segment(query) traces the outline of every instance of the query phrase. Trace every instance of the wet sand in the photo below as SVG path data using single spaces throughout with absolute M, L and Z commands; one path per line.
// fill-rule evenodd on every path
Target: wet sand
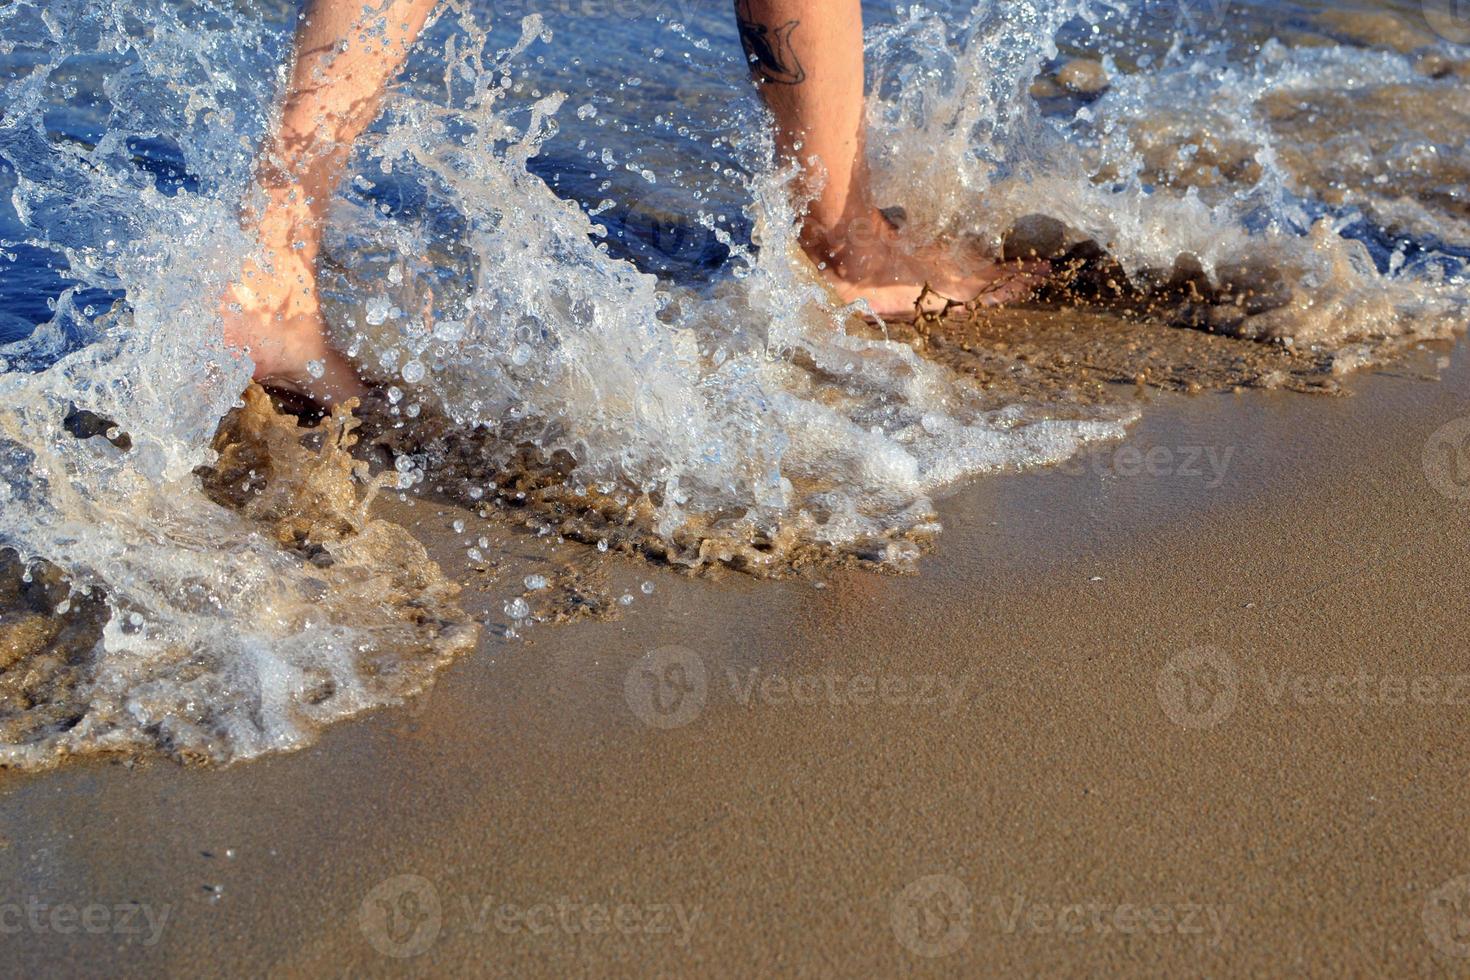
M 638 595 L 618 620 L 533 628 L 522 642 L 485 630 L 478 650 L 449 666 L 426 697 L 332 727 L 309 749 L 219 770 L 82 761 L 45 774 L 0 773 L 0 961 L 11 975 L 227 971 L 252 974 L 675 974 L 1126 971 L 1133 973 L 1470 971 L 1470 843 L 1463 815 L 1470 804 L 1467 499 L 1423 459 L 1433 432 L 1470 412 L 1470 360 L 1462 346 L 1438 385 L 1404 367 L 1350 380 L 1348 399 L 1273 393 L 1158 395 L 1123 447 L 1057 470 L 981 480 L 940 505 L 947 530 L 911 579 L 850 570 L 783 582 L 689 579 L 618 556 L 603 558 L 609 591 Z M 416 519 L 451 578 L 465 572 L 441 505 L 388 502 L 384 516 Z M 501 542 L 512 557 L 464 597 L 472 615 L 500 609 L 520 555 L 545 551 L 530 537 Z

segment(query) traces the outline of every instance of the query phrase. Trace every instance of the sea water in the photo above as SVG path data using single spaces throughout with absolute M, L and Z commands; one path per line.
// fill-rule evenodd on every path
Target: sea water
M 979 474 L 1044 465 L 1121 434 L 1132 411 L 1030 397 L 1004 406 L 909 346 L 857 329 L 796 250 L 793 207 L 724 2 L 446 2 L 353 160 L 332 211 L 322 280 L 333 338 L 379 386 L 396 425 L 429 416 L 467 433 L 488 472 L 533 452 L 564 460 L 567 493 L 627 507 L 673 560 L 695 564 L 721 552 L 688 541 L 774 542 L 904 564 L 935 525 L 934 496 Z M 433 481 L 436 459 L 404 450 L 384 484 L 329 451 L 352 440 L 342 419 L 303 446 L 270 428 L 258 397 L 240 415 L 256 447 L 217 453 L 216 428 L 241 399 L 251 368 L 221 345 L 216 300 L 253 247 L 237 221 L 282 77 L 296 6 L 272 2 L 12 0 L 0 19 L 0 543 L 19 582 L 1 617 L 25 621 L 0 647 L 0 763 L 35 767 L 79 751 L 148 749 L 224 761 L 298 745 L 323 723 L 411 693 L 473 639 L 446 583 L 415 543 L 367 514 L 374 488 L 413 490 Z M 1409 6 L 1387 21 L 1341 19 L 1330 7 L 1206 1 L 1124 3 L 954 0 L 924 4 L 869 3 L 870 149 L 878 192 L 915 240 L 971 236 L 997 248 L 1016 219 L 1041 213 L 1105 247 L 1131 276 L 1174 267 L 1184 255 L 1216 280 L 1262 264 L 1289 283 L 1289 299 L 1238 326 L 1243 335 L 1353 359 L 1406 338 L 1446 338 L 1459 326 L 1470 245 L 1464 33 Z M 1111 82 L 1104 92 L 1073 92 L 1049 80 L 1055 67 L 1080 53 L 1099 59 Z M 249 488 L 270 469 L 269 492 L 232 501 L 211 472 Z M 301 527 L 295 501 L 309 498 L 328 533 Z

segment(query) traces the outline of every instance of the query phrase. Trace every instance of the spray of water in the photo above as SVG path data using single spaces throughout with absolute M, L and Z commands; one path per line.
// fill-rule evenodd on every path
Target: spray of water
M 0 9 L 0 54 L 15 77 L 0 93 L 0 163 L 11 194 L 5 248 L 50 252 L 69 278 L 43 325 L 0 351 L 0 544 L 25 563 L 48 562 L 78 591 L 106 603 L 105 625 L 67 689 L 69 712 L 26 715 L 46 697 L 5 704 L 4 761 L 38 766 L 73 751 L 158 745 L 180 754 L 228 760 L 301 744 L 321 723 L 409 693 L 470 637 L 448 587 L 411 540 L 369 520 L 366 477 L 345 462 L 324 462 L 314 441 L 340 447 L 341 426 L 308 438 L 271 425 L 258 401 L 245 407 L 249 437 L 221 461 L 212 435 L 248 380 L 249 365 L 221 348 L 215 300 L 252 248 L 236 222 L 279 77 L 285 35 L 276 21 L 208 0 L 127 8 L 18 0 Z M 1060 461 L 1089 441 L 1118 437 L 1127 417 L 1037 401 L 1000 407 L 906 345 L 859 336 L 798 252 L 787 174 L 769 164 L 771 142 L 757 128 L 733 138 L 747 170 L 725 169 L 747 202 L 750 242 L 710 213 L 695 218 L 730 256 L 713 283 L 662 280 L 611 254 L 610 229 L 532 174 L 566 111 L 562 93 L 523 93 L 526 58 L 551 40 L 541 20 L 527 17 L 511 47 L 496 50 L 472 8 L 455 4 L 440 34 L 442 80 L 400 91 L 359 153 L 329 229 L 328 313 L 338 344 L 384 385 L 391 414 L 405 424 L 430 411 L 484 435 L 477 445 L 492 467 L 526 448 L 569 459 L 568 491 L 617 499 L 645 515 L 650 533 L 671 539 L 693 525 L 710 537 L 800 541 L 835 549 L 864 547 L 895 563 L 912 558 L 909 536 L 934 530 L 933 495 L 973 474 Z M 882 197 L 905 208 L 910 235 L 969 234 L 997 243 L 1016 217 L 1042 211 L 1112 248 L 1130 271 L 1167 266 L 1190 252 L 1212 273 L 1263 247 L 1307 289 L 1261 330 L 1318 343 L 1430 330 L 1426 304 L 1449 302 L 1459 274 L 1424 257 L 1385 263 L 1340 234 L 1349 219 L 1313 209 L 1283 156 L 1287 139 L 1242 107 L 1300 81 L 1314 66 L 1266 52 L 1250 70 L 1168 63 L 1067 114 L 1045 114 L 1021 93 L 1054 56 L 1063 26 L 1094 21 L 1116 7 L 1007 1 L 946 17 L 914 7 L 873 37 L 872 151 Z M 1190 96 L 1232 119 L 1255 167 L 1247 181 L 1207 188 L 1149 154 L 1149 128 L 1124 123 L 1194 110 Z M 270 505 L 226 492 L 261 477 L 240 458 L 271 470 Z M 380 191 L 388 185 L 418 200 L 412 211 L 386 215 Z M 421 460 L 401 458 L 396 479 L 403 489 L 425 478 Z M 290 510 L 281 493 L 318 501 L 310 515 Z M 230 472 L 210 490 L 195 471 L 210 466 Z M 669 176 L 647 170 L 641 177 L 652 196 Z M 78 418 L 109 420 L 103 431 L 78 430 Z

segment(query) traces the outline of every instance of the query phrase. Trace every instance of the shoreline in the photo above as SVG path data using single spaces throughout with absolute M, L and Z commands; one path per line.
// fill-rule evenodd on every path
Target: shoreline
M 979 479 L 938 502 L 945 529 L 913 578 L 836 569 L 813 580 L 689 579 L 629 558 L 605 557 L 610 593 L 638 596 L 617 620 L 536 627 L 515 643 L 489 630 L 418 699 L 330 726 L 311 747 L 218 770 L 80 760 L 48 773 L 0 773 L 1 907 L 76 908 L 73 931 L 25 926 L 7 937 L 5 960 L 16 972 L 80 972 L 105 955 L 126 975 L 203 969 L 228 959 L 241 971 L 748 972 L 775 964 L 810 969 L 1261 971 L 1306 963 L 1321 971 L 1470 967 L 1451 909 L 1470 894 L 1470 855 L 1454 816 L 1470 801 L 1459 690 L 1467 613 L 1466 501 L 1440 494 L 1425 475 L 1424 444 L 1446 422 L 1470 415 L 1470 355 L 1458 344 L 1438 384 L 1394 368 L 1348 380 L 1349 399 L 1260 391 L 1192 396 L 1156 393 L 1122 445 L 1067 467 Z M 383 517 L 408 518 L 449 578 L 463 574 L 442 504 L 386 502 Z M 87 931 L 81 909 L 134 903 L 166 916 L 158 935 Z M 467 588 L 465 611 L 481 619 L 504 592 Z M 500 579 L 541 544 L 513 537 Z

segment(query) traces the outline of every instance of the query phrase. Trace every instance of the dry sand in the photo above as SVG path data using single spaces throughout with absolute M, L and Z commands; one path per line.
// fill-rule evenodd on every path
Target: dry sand
M 1150 973 L 1155 974 L 1470 972 L 1470 792 L 1467 501 L 1436 489 L 1425 474 L 1425 444 L 1445 422 L 1470 415 L 1470 357 L 1460 348 L 1440 385 L 1401 370 L 1356 380 L 1351 399 L 1276 393 L 1156 397 L 1127 444 L 1153 456 L 1103 454 L 1070 469 L 980 480 L 942 506 L 947 530 L 915 579 L 835 572 L 825 583 L 692 580 L 612 558 L 615 592 L 648 578 L 657 585 L 619 620 L 537 628 L 521 643 L 490 636 L 419 701 L 334 727 L 309 749 L 221 770 L 83 762 L 41 775 L 0 774 L 0 965 L 6 975 L 228 973 L 259 975 L 632 974 Z M 663 647 L 662 688 L 653 704 L 644 654 Z M 503 585 L 470 595 L 477 614 L 506 596 Z M 431 504 L 416 504 L 424 527 L 444 526 Z M 770 680 L 741 703 L 751 673 Z

